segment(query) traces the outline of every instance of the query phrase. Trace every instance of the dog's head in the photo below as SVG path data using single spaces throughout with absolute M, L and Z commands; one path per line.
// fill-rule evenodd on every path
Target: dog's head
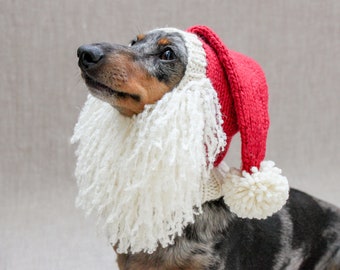
M 79 58 L 79 66 L 83 77 L 92 95 L 110 104 L 122 114 L 128 116 L 140 113 L 146 104 L 152 104 L 161 99 L 164 94 L 174 88 L 181 80 L 185 72 L 187 61 L 187 52 L 183 38 L 176 32 L 170 33 L 160 30 L 155 30 L 146 34 L 139 34 L 128 46 L 106 43 L 97 43 L 89 45 L 84 45 L 78 48 L 77 54 Z

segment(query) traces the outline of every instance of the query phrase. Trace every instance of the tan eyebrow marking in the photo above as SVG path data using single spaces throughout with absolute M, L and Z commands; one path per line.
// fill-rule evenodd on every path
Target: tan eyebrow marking
M 168 38 L 164 37 L 164 38 L 159 39 L 157 43 L 159 44 L 157 45 L 164 45 L 162 46 L 167 45 L 171 44 L 170 40 Z
M 137 41 L 143 40 L 145 38 L 145 34 L 141 34 L 137 35 Z

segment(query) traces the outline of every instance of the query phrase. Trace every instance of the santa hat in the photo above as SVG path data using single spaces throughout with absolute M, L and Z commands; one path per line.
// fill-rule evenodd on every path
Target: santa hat
M 216 157 L 214 164 L 214 177 L 218 180 L 205 189 L 220 189 L 213 197 L 223 196 L 225 203 L 229 206 L 231 211 L 244 218 L 265 218 L 280 210 L 287 200 L 289 189 L 287 179 L 281 175 L 281 170 L 271 161 L 264 161 L 266 146 L 267 132 L 269 127 L 268 104 L 268 91 L 265 76 L 260 66 L 251 58 L 227 48 L 216 34 L 206 26 L 195 26 L 182 33 L 188 50 L 188 65 L 184 81 L 197 78 L 197 63 L 204 63 L 206 76 L 210 79 L 212 86 L 216 90 L 219 102 L 222 120 L 222 127 L 227 138 L 225 147 Z M 239 130 L 242 147 L 242 165 L 240 170 L 232 169 L 223 173 L 223 166 L 222 162 L 226 155 L 233 137 Z M 194 34 L 201 44 L 205 54 L 197 53 L 197 43 L 188 32 Z

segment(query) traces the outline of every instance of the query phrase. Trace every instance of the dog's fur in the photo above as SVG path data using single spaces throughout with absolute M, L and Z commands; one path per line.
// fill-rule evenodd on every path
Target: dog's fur
M 222 199 L 208 202 L 203 205 L 203 214 L 196 217 L 195 223 L 186 227 L 183 236 L 176 238 L 175 244 L 166 248 L 159 247 L 154 253 L 122 254 L 117 254 L 117 260 L 120 270 L 153 270 L 160 269 L 164 270 L 237 269 L 340 269 L 340 210 L 334 206 L 310 196 L 297 190 L 291 189 L 289 198 L 286 205 L 279 212 L 264 220 L 240 219 L 230 212 Z M 184 74 L 187 61 L 187 53 L 184 41 L 179 34 L 157 30 L 145 35 L 138 35 L 129 46 L 125 46 L 102 43 L 81 46 L 78 50 L 79 64 L 84 79 L 91 93 L 96 97 L 109 103 L 122 114 L 130 117 L 141 112 L 146 104 L 153 104 L 179 83 Z

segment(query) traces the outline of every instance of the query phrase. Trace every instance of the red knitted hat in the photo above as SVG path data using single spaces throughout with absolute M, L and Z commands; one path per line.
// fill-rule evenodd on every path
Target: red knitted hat
M 268 89 L 264 73 L 261 68 L 253 59 L 227 48 L 216 34 L 206 26 L 193 26 L 186 31 L 195 34 L 201 42 L 206 57 L 206 74 L 217 94 L 223 121 L 222 128 L 227 137 L 226 146 L 215 158 L 214 165 L 217 169 L 226 155 L 233 136 L 240 130 L 242 148 L 241 155 L 242 163 L 241 170 L 230 169 L 222 178 L 222 195 L 226 203 L 234 213 L 241 217 L 254 218 L 264 218 L 271 215 L 280 209 L 285 203 L 288 197 L 289 188 L 287 179 L 281 175 L 281 170 L 271 161 L 264 161 L 266 149 L 266 142 L 269 125 L 268 104 Z
M 260 66 L 252 59 L 244 55 L 228 49 L 214 32 L 206 26 L 193 26 L 186 31 L 196 34 L 201 40 L 206 54 L 207 64 L 206 73 L 217 93 L 220 102 L 223 121 L 223 129 L 227 136 L 227 143 L 226 147 L 217 157 L 214 165 L 218 166 L 225 156 L 228 150 L 233 136 L 240 130 L 242 146 L 242 169 L 249 172 L 252 166 L 259 167 L 261 162 L 265 158 L 267 131 L 269 127 L 268 104 L 268 94 L 265 76 Z

